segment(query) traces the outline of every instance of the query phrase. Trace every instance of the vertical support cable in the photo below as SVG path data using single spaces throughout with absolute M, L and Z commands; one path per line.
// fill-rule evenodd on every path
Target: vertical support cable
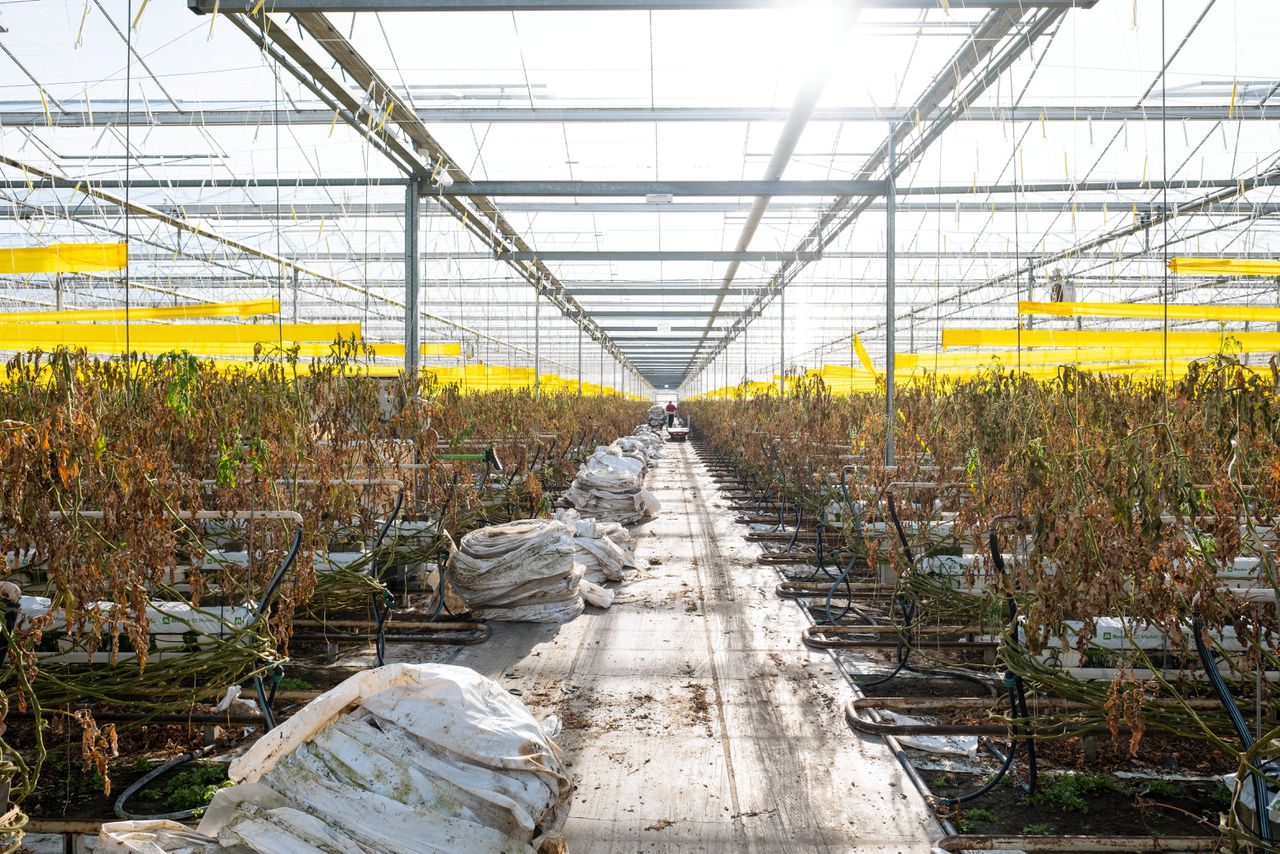
M 896 296 L 895 291 L 896 236 L 895 227 L 896 182 L 895 178 L 896 162 L 896 136 L 898 127 L 896 123 L 891 126 L 887 149 L 887 171 L 885 207 L 886 254 L 886 293 L 885 297 L 886 321 L 885 388 L 886 395 L 885 410 L 886 421 L 885 430 L 885 467 L 894 465 L 895 456 L 894 441 L 896 424 L 894 403 L 896 346 L 895 333 Z
M 418 239 L 421 210 L 421 178 L 415 176 L 410 178 L 406 187 L 405 212 L 405 313 L 404 321 L 405 372 L 410 381 L 417 381 L 420 364 L 419 302 L 420 292 L 420 281 Z

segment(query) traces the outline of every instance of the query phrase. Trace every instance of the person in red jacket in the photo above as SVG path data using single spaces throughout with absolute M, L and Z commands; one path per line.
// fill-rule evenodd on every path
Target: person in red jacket
M 675 401 L 669 401 L 665 408 L 665 411 L 667 415 L 667 426 L 669 429 L 673 426 L 677 411 L 677 406 Z

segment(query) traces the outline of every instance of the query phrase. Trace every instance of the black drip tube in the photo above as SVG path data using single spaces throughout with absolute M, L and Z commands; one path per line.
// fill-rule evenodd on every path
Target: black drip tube
M 993 777 L 975 791 L 953 797 L 940 798 L 941 803 L 953 805 L 969 802 L 983 796 L 993 790 L 1012 768 L 1019 741 L 1019 726 L 1015 723 L 1010 724 L 1010 741 L 1001 766 Z M 1010 712 L 1013 721 L 1030 717 L 1022 677 L 1007 668 L 1004 675 L 1004 684 L 1008 692 Z M 1022 739 L 1027 755 L 1028 781 L 1022 788 L 1028 794 L 1034 794 L 1037 784 L 1037 761 L 1033 735 L 1029 733 Z M 991 530 L 988 542 L 994 566 L 1003 581 L 1006 577 L 1006 571 L 996 532 Z M 1017 605 L 1011 589 L 1006 596 L 1006 604 L 1010 635 L 1014 643 L 1018 642 Z
M 1213 688 L 1228 715 L 1245 752 L 1252 749 L 1254 741 L 1239 707 L 1230 693 L 1222 677 L 1216 661 L 1203 639 L 1203 625 L 1198 618 L 1193 620 L 1192 627 L 1196 649 Z M 1265 776 L 1258 771 L 1250 768 L 1249 773 L 1253 784 L 1256 822 L 1259 836 L 1268 847 L 1274 846 L 1270 823 L 1268 794 Z

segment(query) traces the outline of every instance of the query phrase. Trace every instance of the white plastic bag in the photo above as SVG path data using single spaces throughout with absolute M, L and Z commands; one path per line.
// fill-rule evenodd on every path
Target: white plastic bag
M 93 850 L 97 854 L 213 854 L 224 850 L 216 841 L 176 822 L 167 820 L 141 820 L 116 822 L 103 825 Z
M 588 604 L 604 609 L 609 608 L 613 603 L 615 592 L 585 579 L 581 583 L 582 596 Z

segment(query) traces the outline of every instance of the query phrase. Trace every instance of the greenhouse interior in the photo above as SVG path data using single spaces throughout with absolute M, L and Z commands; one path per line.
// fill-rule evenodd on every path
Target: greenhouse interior
M 1262 0 L 0 0 L 0 550 L 1 554 L 0 853 L 417 852 L 1280 852 L 1280 53 L 1280 5 Z

